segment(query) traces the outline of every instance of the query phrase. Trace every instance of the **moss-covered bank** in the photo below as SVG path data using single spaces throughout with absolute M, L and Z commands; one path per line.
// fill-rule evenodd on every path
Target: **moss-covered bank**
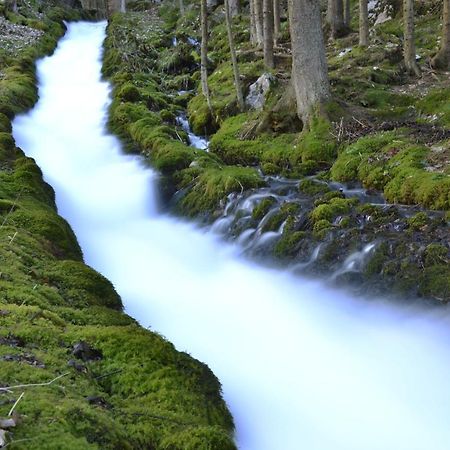
M 56 212 L 53 189 L 43 181 L 41 172 L 34 161 L 17 148 L 11 135 L 11 118 L 33 106 L 37 99 L 35 72 L 33 61 L 38 57 L 51 52 L 64 31 L 62 19 L 75 19 L 81 16 L 79 11 L 49 8 L 43 3 L 39 22 L 22 11 L 8 19 L 45 31 L 37 41 L 13 52 L 0 51 L 0 373 L 0 417 L 6 417 L 14 402 L 25 392 L 14 410 L 15 427 L 8 428 L 6 437 L 12 449 L 129 449 L 146 448 L 179 450 L 194 449 L 234 449 L 232 419 L 221 396 L 221 384 L 206 365 L 179 351 L 158 334 L 142 328 L 137 322 L 122 312 L 121 300 L 108 280 L 83 263 L 81 251 L 71 228 Z M 47 385 L 33 386 L 25 385 L 45 383 L 56 380 Z
M 238 110 L 224 24 L 223 4 L 210 9 L 209 81 L 213 109 L 209 111 L 199 85 L 199 40 L 198 5 L 187 3 L 185 15 L 180 17 L 177 2 L 165 1 L 157 11 L 151 3 L 139 2 L 139 11 L 114 16 L 109 26 L 105 50 L 104 72 L 114 85 L 110 124 L 112 130 L 123 137 L 130 150 L 143 153 L 164 176 L 161 186 L 167 199 L 177 212 L 210 222 L 224 214 L 226 205 L 235 204 L 238 212 L 229 207 L 226 235 L 233 238 L 253 229 L 266 235 L 271 245 L 256 250 L 257 255 L 281 265 L 300 263 L 303 268 L 320 244 L 321 250 L 308 270 L 316 274 L 337 273 L 348 257 L 373 241 L 377 249 L 366 254 L 356 273 L 339 275 L 339 281 L 379 293 L 398 292 L 403 296 L 432 298 L 444 302 L 450 301 L 448 262 L 450 256 L 448 223 L 450 174 L 448 103 L 449 83 L 445 74 L 424 74 L 420 80 L 411 79 L 401 67 L 401 16 L 394 14 L 390 20 L 374 27 L 370 52 L 357 46 L 357 2 L 352 2 L 353 22 L 349 36 L 328 43 L 327 51 L 334 102 L 327 109 L 328 120 L 318 118 L 307 131 L 301 131 L 301 124 L 296 116 L 295 96 L 290 81 L 290 52 L 276 57 L 276 68 L 271 74 L 271 83 L 262 109 Z M 244 13 L 234 18 L 234 30 L 244 95 L 264 71 L 261 52 L 250 45 L 248 15 Z M 417 48 L 422 62 L 432 56 L 438 41 L 439 8 L 424 9 L 417 13 Z M 176 119 L 178 114 L 186 114 L 195 133 L 211 137 L 208 152 L 193 149 Z M 430 246 L 441 245 L 440 262 L 428 267 L 424 251 Z M 246 199 L 258 191 L 262 200 L 251 203 L 254 211 L 239 210 L 239 198 Z M 287 22 L 283 21 L 277 52 L 290 47 Z M 418 213 L 427 216 L 427 225 L 415 229 L 409 222 Z M 274 175 L 292 179 L 279 190 Z M 384 201 L 390 203 L 381 207 L 372 204 Z

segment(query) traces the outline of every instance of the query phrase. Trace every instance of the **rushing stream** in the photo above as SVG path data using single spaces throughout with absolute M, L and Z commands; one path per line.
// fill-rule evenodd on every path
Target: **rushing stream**
M 112 280 L 123 299 L 127 312 L 210 366 L 223 383 L 224 394 L 236 421 L 238 448 L 249 450 L 449 450 L 450 444 L 450 354 L 449 323 L 442 310 L 424 311 L 417 307 L 396 307 L 379 300 L 352 299 L 344 292 L 328 289 L 321 283 L 257 266 L 239 256 L 239 248 L 222 241 L 217 235 L 158 212 L 155 184 L 158 176 L 137 157 L 122 155 L 119 140 L 104 131 L 111 87 L 100 78 L 100 59 L 105 23 L 72 23 L 54 55 L 39 62 L 40 101 L 30 113 L 14 120 L 14 134 L 19 146 L 37 161 L 56 193 L 59 212 L 70 222 L 78 237 L 87 262 Z

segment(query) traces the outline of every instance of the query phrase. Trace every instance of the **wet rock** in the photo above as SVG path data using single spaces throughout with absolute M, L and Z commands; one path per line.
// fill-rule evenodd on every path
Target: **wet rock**
M 94 348 L 84 341 L 81 341 L 75 344 L 74 343 L 72 354 L 77 358 L 82 360 L 86 362 L 86 361 L 101 360 L 103 356 L 101 351 Z
M 263 108 L 265 103 L 266 97 L 275 78 L 270 73 L 263 73 L 249 88 L 249 93 L 245 100 L 246 104 L 250 109 L 254 109 L 259 110 Z

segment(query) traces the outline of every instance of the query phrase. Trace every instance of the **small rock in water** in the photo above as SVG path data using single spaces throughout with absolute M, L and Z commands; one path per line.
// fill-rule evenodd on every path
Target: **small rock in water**
M 275 78 L 269 73 L 263 73 L 249 88 L 249 93 L 245 101 L 248 107 L 252 109 L 262 109 L 265 103 L 266 96 Z

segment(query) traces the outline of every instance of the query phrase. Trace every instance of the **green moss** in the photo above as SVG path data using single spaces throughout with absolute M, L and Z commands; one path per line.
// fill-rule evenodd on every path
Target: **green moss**
M 172 435 L 167 437 L 162 443 L 161 448 L 165 450 L 208 450 L 212 449 L 229 450 L 235 450 L 235 446 L 231 436 L 218 427 L 187 427 L 186 429 L 176 432 Z
M 425 212 L 419 212 L 407 220 L 409 227 L 410 228 L 414 230 L 419 230 L 425 226 L 430 222 L 429 218 Z
M 221 169 L 211 168 L 204 170 L 195 181 L 194 185 L 183 199 L 180 206 L 185 213 L 191 216 L 202 214 L 213 211 L 219 207 L 220 202 L 231 192 L 240 192 L 249 189 L 260 187 L 264 184 L 262 180 L 254 169 L 241 167 L 228 166 Z
M 305 237 L 307 233 L 300 231 L 293 231 L 295 232 L 285 231 L 282 235 L 280 240 L 276 244 L 274 248 L 274 255 L 279 258 L 293 258 L 296 254 L 298 250 L 298 245 Z
M 313 230 L 313 236 L 317 239 L 321 240 L 325 239 L 329 232 L 333 228 L 331 223 L 329 220 L 323 219 L 319 219 L 314 223 Z
M 275 198 L 273 197 L 265 197 L 256 205 L 252 212 L 252 218 L 255 220 L 259 221 L 266 215 L 269 210 L 276 202 Z
M 45 269 L 42 276 L 47 279 L 49 284 L 57 287 L 60 293 L 68 304 L 75 307 L 98 306 L 103 306 L 115 309 L 121 309 L 122 305 L 121 301 L 112 284 L 105 278 L 89 267 L 78 261 L 67 261 L 59 261 Z
M 0 117 L 1 146 L 8 151 L 8 160 L 2 159 L 0 175 L 0 213 L 2 217 L 0 231 L 0 311 L 0 337 L 14 336 L 21 342 L 19 347 L 9 346 L 7 340 L 0 340 L 0 358 L 1 382 L 3 386 L 47 382 L 59 375 L 64 375 L 55 383 L 37 388 L 23 388 L 25 395 L 15 409 L 21 419 L 9 438 L 9 445 L 29 450 L 48 449 L 120 449 L 145 448 L 161 449 L 180 444 L 180 448 L 235 448 L 232 438 L 233 421 L 222 399 L 220 383 L 207 367 L 184 353 L 179 352 L 162 337 L 143 328 L 121 311 L 121 301 L 111 284 L 102 276 L 81 262 L 81 252 L 70 227 L 56 212 L 53 190 L 43 181 L 41 172 L 33 160 L 15 148 L 9 133 L 9 117 L 30 107 L 36 99 L 33 59 L 45 49 L 52 50 L 55 43 L 54 37 L 64 28 L 50 24 L 45 39 L 20 62 L 20 69 L 8 69 L 7 75 L 0 80 L 0 110 L 7 112 Z M 114 110 L 117 129 L 125 135 L 134 122 L 146 118 L 132 130 L 142 140 L 147 139 L 151 122 L 153 132 L 162 122 L 142 104 L 116 101 Z M 85 341 L 103 355 L 99 360 L 85 361 L 77 358 L 72 352 L 73 344 Z M 150 150 L 159 157 L 171 135 L 170 129 L 157 129 L 158 144 L 147 143 Z M 0 403 L 0 415 L 5 416 L 21 391 L 12 388 Z M 54 9 L 51 17 L 67 17 L 64 10 Z
M 191 100 L 188 105 L 188 115 L 194 133 L 202 135 L 209 134 L 217 129 L 226 118 L 236 114 L 238 110 L 231 62 L 225 61 L 217 67 L 215 71 L 208 77 L 208 82 L 211 94 L 212 106 L 213 114 L 209 110 L 205 98 L 201 92 Z M 241 77 L 242 86 L 244 91 L 263 73 L 263 66 L 262 62 L 253 62 L 251 63 L 240 63 L 239 66 Z
M 331 133 L 331 124 L 327 120 L 317 117 L 313 119 L 308 130 L 303 132 L 300 137 L 299 144 L 301 150 L 302 162 L 313 161 L 321 163 L 330 163 L 335 159 L 337 145 L 335 139 Z
M 331 222 L 339 215 L 350 213 L 351 207 L 358 201 L 354 199 L 332 198 L 328 203 L 317 205 L 310 215 L 311 219 L 314 223 L 323 220 L 328 220 L 326 221 Z
M 382 273 L 385 264 L 389 259 L 387 255 L 388 248 L 386 243 L 384 243 L 378 246 L 377 246 L 375 250 L 367 262 L 364 271 L 366 275 L 371 276 L 378 275 Z
M 131 83 L 124 83 L 126 84 L 122 85 L 117 94 L 117 97 L 123 101 L 128 102 L 136 102 L 140 100 L 141 98 L 139 90 Z
M 362 138 L 345 149 L 339 156 L 331 170 L 331 177 L 338 181 L 360 180 L 365 187 L 383 190 L 385 196 L 388 201 L 395 203 L 420 204 L 431 209 L 449 209 L 450 178 L 449 174 L 432 172 L 426 170 L 424 162 L 431 149 L 424 146 L 410 143 L 409 138 L 400 130 L 396 132 L 382 133 Z
M 447 263 L 447 266 L 437 265 L 426 268 L 420 278 L 419 289 L 420 294 L 429 297 L 435 298 L 443 302 L 450 302 L 450 268 Z
M 299 191 L 308 195 L 312 196 L 325 193 L 329 191 L 329 188 L 327 184 L 319 182 L 315 180 L 309 179 L 305 179 L 300 181 L 299 186 Z
M 424 254 L 424 263 L 425 267 L 429 267 L 435 265 L 441 265 L 445 266 L 449 264 L 448 255 L 449 251 L 447 247 L 439 244 L 429 244 L 426 248 Z
M 3 133 L 11 133 L 12 129 L 10 121 L 6 115 L 2 113 L 0 113 L 0 132 Z
M 360 138 L 356 143 L 350 145 L 341 152 L 332 167 L 330 172 L 332 179 L 342 182 L 354 181 L 358 179 L 358 170 L 363 161 L 367 159 L 368 155 L 374 154 L 393 141 L 395 137 L 395 133 L 378 133 L 380 134 L 371 135 Z
M 416 106 L 421 113 L 429 116 L 433 116 L 437 118 L 438 122 L 447 127 L 450 127 L 450 88 L 442 88 L 440 89 L 432 90 L 424 97 L 417 102 Z

